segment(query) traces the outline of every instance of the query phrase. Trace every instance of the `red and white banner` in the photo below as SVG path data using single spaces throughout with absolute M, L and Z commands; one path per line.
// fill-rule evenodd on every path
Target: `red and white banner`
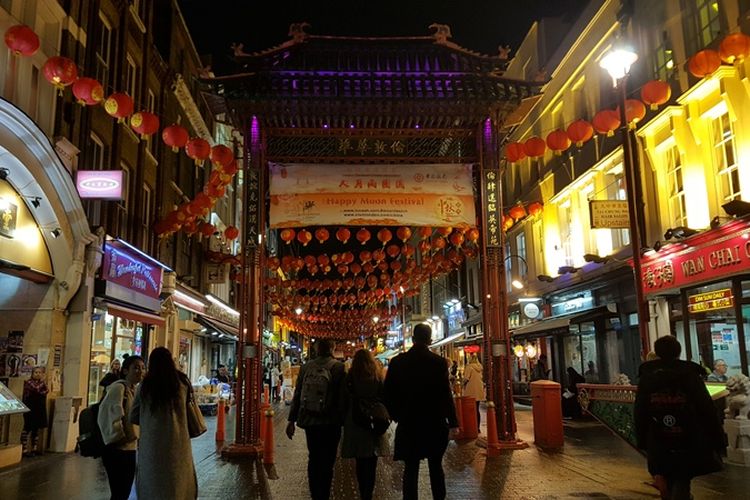
M 446 226 L 476 226 L 476 220 L 471 165 L 440 164 L 420 165 L 350 165 L 282 164 L 270 163 L 270 192 L 271 196 L 270 223 L 272 228 L 336 225 L 396 225 L 441 227 Z

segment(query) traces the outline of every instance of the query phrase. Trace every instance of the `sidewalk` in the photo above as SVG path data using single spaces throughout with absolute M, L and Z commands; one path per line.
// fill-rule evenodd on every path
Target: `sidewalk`
M 645 469 L 645 459 L 594 421 L 566 422 L 564 450 L 555 454 L 534 448 L 530 411 L 520 406 L 517 412 L 520 437 L 532 445 L 527 449 L 513 452 L 487 460 L 484 450 L 471 441 L 450 444 L 444 461 L 449 500 L 506 499 L 571 499 L 594 498 L 626 499 L 657 498 L 655 490 L 645 484 L 650 479 Z M 193 441 L 193 452 L 199 484 L 199 499 L 225 498 L 291 500 L 309 498 L 306 475 L 306 449 L 303 431 L 299 431 L 292 442 L 284 434 L 287 407 L 278 404 L 275 409 L 276 466 L 266 467 L 253 461 L 227 462 L 220 458 L 214 440 L 215 418 L 208 418 L 209 432 Z M 105 499 L 110 496 L 101 461 L 70 454 L 51 454 L 41 457 L 25 460 L 20 466 L 0 471 L 0 495 L 4 500 L 21 499 Z M 747 490 L 747 469 L 728 465 L 724 472 L 694 480 L 694 499 L 744 498 Z M 400 499 L 403 466 L 386 457 L 379 462 L 375 498 L 386 500 Z M 353 461 L 339 459 L 335 470 L 333 500 L 358 499 Z M 427 469 L 424 463 L 420 476 L 420 496 L 425 499 L 431 498 Z

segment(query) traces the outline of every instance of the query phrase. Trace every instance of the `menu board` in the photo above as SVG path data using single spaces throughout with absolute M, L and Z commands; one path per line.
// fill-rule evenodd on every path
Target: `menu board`
M 18 399 L 16 395 L 11 392 L 1 381 L 0 384 L 0 416 L 26 412 L 30 410 Z

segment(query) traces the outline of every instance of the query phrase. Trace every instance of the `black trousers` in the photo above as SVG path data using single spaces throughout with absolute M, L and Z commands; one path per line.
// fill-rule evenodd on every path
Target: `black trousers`
M 136 450 L 121 450 L 107 446 L 102 456 L 103 463 L 106 470 L 111 493 L 111 500 L 127 500 L 129 496 L 135 476 L 136 462 Z
M 428 457 L 428 463 L 432 495 L 434 500 L 445 500 L 446 496 L 446 489 L 444 472 L 442 467 L 443 451 L 439 454 Z M 405 465 L 403 483 L 403 500 L 418 500 L 418 481 L 420 460 L 405 460 Z
M 477 425 L 477 429 L 479 429 L 481 421 L 480 410 L 480 401 L 476 401 L 476 405 Z
M 666 476 L 667 486 L 667 500 L 689 500 L 692 498 L 691 493 L 691 479 L 688 477 L 680 477 Z
M 372 500 L 375 483 L 378 458 L 376 455 L 372 457 L 360 458 L 356 458 L 356 473 L 361 500 Z
M 339 441 L 341 436 L 341 425 L 316 425 L 305 428 L 308 451 L 308 481 L 312 500 L 329 500 L 330 492 Z

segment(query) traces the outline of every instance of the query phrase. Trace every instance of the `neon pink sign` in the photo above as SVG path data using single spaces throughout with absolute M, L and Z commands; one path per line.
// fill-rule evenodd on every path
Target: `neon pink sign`
M 102 278 L 153 298 L 159 298 L 162 282 L 162 268 L 144 260 L 125 246 L 115 241 L 106 241 L 102 269 Z
M 84 170 L 77 171 L 76 185 L 79 194 L 82 199 L 95 199 L 118 200 L 122 199 L 123 181 L 123 174 L 122 170 L 98 170 L 94 171 Z

